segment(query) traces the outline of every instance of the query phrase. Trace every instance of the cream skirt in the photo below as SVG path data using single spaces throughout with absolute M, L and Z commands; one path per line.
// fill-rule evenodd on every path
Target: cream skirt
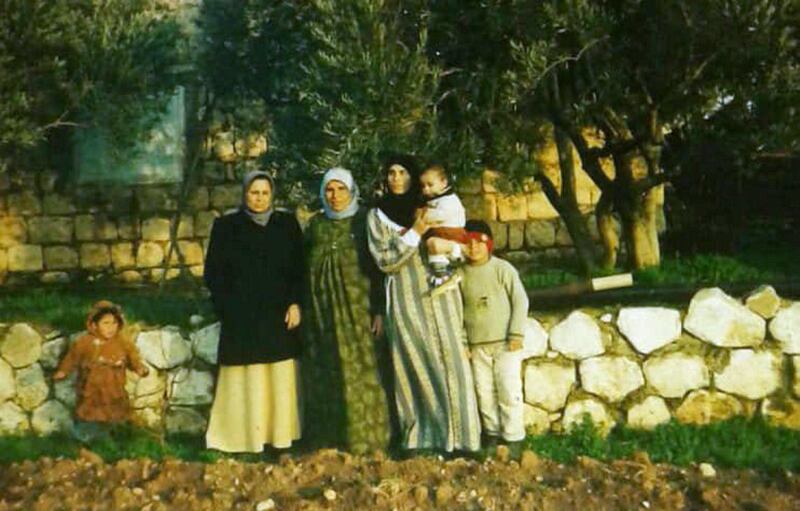
M 300 439 L 300 423 L 297 384 L 297 361 L 292 359 L 274 363 L 232 366 L 220 366 L 214 401 L 212 405 L 206 439 L 207 447 L 227 452 L 262 452 L 266 443 L 278 448 L 288 448 L 294 440 Z

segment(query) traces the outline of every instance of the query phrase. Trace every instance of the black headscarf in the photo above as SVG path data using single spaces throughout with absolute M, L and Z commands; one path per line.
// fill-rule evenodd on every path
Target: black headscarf
M 401 226 L 409 228 L 414 224 L 416 209 L 421 206 L 419 195 L 419 167 L 415 158 L 411 155 L 397 154 L 391 155 L 384 159 L 383 173 L 384 181 L 384 195 L 378 202 L 377 206 L 389 219 Z M 389 190 L 387 182 L 389 169 L 394 165 L 399 165 L 406 169 L 410 176 L 410 187 L 404 194 L 394 194 Z

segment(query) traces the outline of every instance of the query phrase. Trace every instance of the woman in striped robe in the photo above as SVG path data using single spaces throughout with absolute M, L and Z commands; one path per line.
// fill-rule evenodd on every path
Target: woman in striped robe
M 431 227 L 425 214 L 415 218 L 417 190 L 416 169 L 412 160 L 405 157 L 396 157 L 388 162 L 385 171 L 386 193 L 376 208 L 370 211 L 367 219 L 369 248 L 379 268 L 386 274 L 387 310 L 385 330 L 389 338 L 394 368 L 394 385 L 400 425 L 399 438 L 404 449 L 432 449 L 473 451 L 480 449 L 480 425 L 477 405 L 464 336 L 462 300 L 458 286 L 431 297 L 426 270 L 419 249 L 420 237 Z

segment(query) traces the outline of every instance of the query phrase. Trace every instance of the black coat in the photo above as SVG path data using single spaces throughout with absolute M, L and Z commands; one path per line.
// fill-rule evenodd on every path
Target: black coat
M 266 226 L 262 227 L 251 220 L 246 213 L 240 211 L 219 218 L 214 222 L 206 256 L 204 276 L 216 312 L 222 323 L 218 355 L 219 365 L 239 365 L 275 362 L 298 357 L 301 350 L 299 328 L 287 331 L 284 319 L 289 305 L 301 303 L 305 274 L 302 233 L 294 215 L 275 210 Z

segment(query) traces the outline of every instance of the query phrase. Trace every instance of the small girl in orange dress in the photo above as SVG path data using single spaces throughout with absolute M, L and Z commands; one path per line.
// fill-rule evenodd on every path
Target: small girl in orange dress
M 126 369 L 130 368 L 140 376 L 145 376 L 150 372 L 143 363 L 135 346 L 122 332 L 124 319 L 120 308 L 111 302 L 103 300 L 93 304 L 87 319 L 87 334 L 79 338 L 71 347 L 52 378 L 56 380 L 65 379 L 73 370 L 78 369 L 78 379 L 76 385 L 78 403 L 75 412 L 77 421 L 74 433 L 81 440 L 85 441 L 96 435 L 104 426 L 122 423 L 128 420 L 130 415 L 129 399 L 125 389 Z

